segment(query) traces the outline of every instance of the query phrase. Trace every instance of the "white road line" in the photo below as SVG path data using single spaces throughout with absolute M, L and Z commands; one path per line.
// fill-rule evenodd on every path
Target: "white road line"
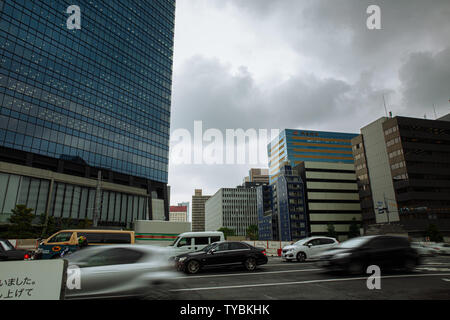
M 216 275 L 218 274 L 212 275 L 192 276 L 178 277 L 174 279 L 189 279 L 206 278 L 215 277 L 213 278 L 222 277 L 239 276 L 243 275 L 247 276 L 252 275 L 261 275 L 279 273 L 285 273 L 300 272 L 319 271 L 324 269 L 304 269 L 300 270 L 294 270 L 274 271 L 253 272 L 241 273 L 228 274 L 224 274 Z
M 176 289 L 171 291 L 200 291 L 207 290 L 230 289 L 238 289 L 255 287 L 274 286 L 292 285 L 317 283 L 330 282 L 351 281 L 358 280 L 367 280 L 367 277 L 358 277 L 356 278 L 346 278 L 310 280 L 295 282 L 273 283 L 266 283 L 243 285 L 226 286 L 210 287 L 196 288 Z M 393 278 L 423 277 L 437 276 L 441 277 L 442 276 L 450 276 L 450 273 L 446 274 L 441 273 L 439 274 L 432 274 L 410 275 L 401 275 L 385 276 L 381 276 L 382 279 Z

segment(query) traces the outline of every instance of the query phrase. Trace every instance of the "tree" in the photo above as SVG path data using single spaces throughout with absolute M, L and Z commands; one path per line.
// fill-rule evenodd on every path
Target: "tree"
M 221 228 L 216 231 L 220 231 L 224 233 L 225 238 L 226 240 L 228 236 L 233 236 L 235 235 L 235 231 L 232 229 L 224 227 Z
M 443 241 L 443 237 L 438 228 L 435 224 L 430 224 L 426 232 L 426 236 L 430 238 L 428 239 L 432 242 L 441 242 Z
M 258 240 L 259 235 L 258 232 L 258 226 L 256 225 L 251 225 L 247 228 L 246 232 L 246 236 L 251 240 Z
M 40 217 L 40 222 L 42 226 L 42 229 L 40 237 L 45 239 L 46 238 L 55 233 L 59 230 L 56 219 L 52 216 L 48 216 L 47 224 L 46 221 L 46 214 L 41 214 Z
M 28 208 L 24 205 L 18 205 L 12 210 L 12 214 L 9 220 L 11 224 L 7 233 L 7 236 L 12 239 L 28 239 L 35 238 L 36 234 L 35 230 L 32 225 L 32 222 L 35 217 L 33 213 L 34 209 Z
M 330 237 L 337 239 L 337 231 L 336 233 L 335 228 L 333 224 L 332 223 L 328 223 L 327 230 L 328 231 L 327 236 Z
M 360 227 L 357 223 L 356 218 L 353 218 L 351 223 L 349 227 L 349 231 L 348 236 L 349 239 L 352 238 L 360 236 Z

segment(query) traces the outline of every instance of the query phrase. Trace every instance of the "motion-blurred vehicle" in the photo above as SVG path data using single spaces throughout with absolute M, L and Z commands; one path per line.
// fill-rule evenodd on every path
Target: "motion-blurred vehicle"
M 221 241 L 212 244 L 199 251 L 175 256 L 175 263 L 178 270 L 183 271 L 190 274 L 194 274 L 198 272 L 202 269 L 230 266 L 243 265 L 248 271 L 252 271 L 256 269 L 258 265 L 266 264 L 268 259 L 264 248 L 260 248 L 254 247 L 246 243 L 242 242 Z
M 450 244 L 446 243 L 437 243 L 432 245 L 433 249 L 435 249 L 437 253 L 437 254 L 444 255 L 450 255 Z
M 307 259 L 311 259 L 315 258 L 322 252 L 326 250 L 335 247 L 340 243 L 334 238 L 328 237 L 308 237 L 300 240 L 291 245 L 285 246 L 282 250 L 282 260 L 289 261 L 296 260 L 301 263 Z
M 54 234 L 47 239 L 43 240 L 39 245 L 34 256 L 37 259 L 52 259 L 59 258 L 62 252 L 67 251 L 69 253 L 77 251 L 79 248 L 79 242 L 78 240 L 80 236 L 86 237 L 88 246 L 121 244 L 134 244 L 135 240 L 134 231 L 112 230 L 80 229 L 82 230 L 62 230 Z
M 31 259 L 32 255 L 30 251 L 26 250 L 17 249 L 6 239 L 1 239 L 0 237 L 0 261 L 8 261 L 23 260 L 27 260 Z
M 438 250 L 433 247 L 433 246 L 419 242 L 411 242 L 411 247 L 415 249 L 417 251 L 420 256 L 434 256 L 438 254 Z
M 353 274 L 360 274 L 365 272 L 368 266 L 373 265 L 379 266 L 382 271 L 385 270 L 399 268 L 411 271 L 420 263 L 419 255 L 416 250 L 411 247 L 407 237 L 382 235 L 384 236 L 367 236 L 354 238 L 346 241 L 333 248 L 322 253 L 318 262 L 318 266 L 326 269 L 344 271 Z
M 172 263 L 168 262 L 168 248 L 145 245 L 112 245 L 105 246 L 88 247 L 65 257 L 68 261 L 68 282 L 74 281 L 74 288 L 66 287 L 66 299 L 113 299 L 117 298 L 162 299 L 174 299 L 174 294 L 171 290 L 177 288 L 181 274 L 175 271 Z M 71 278 L 79 270 L 80 288 L 76 288 L 76 281 Z

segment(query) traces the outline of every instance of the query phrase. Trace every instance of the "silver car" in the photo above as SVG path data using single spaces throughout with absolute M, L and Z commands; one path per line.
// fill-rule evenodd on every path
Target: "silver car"
M 107 246 L 99 246 L 82 249 L 70 255 L 63 257 L 69 261 L 67 283 L 65 293 L 66 299 L 119 298 L 170 299 L 174 298 L 172 289 L 176 289 L 184 276 L 175 270 L 173 264 L 169 262 L 169 253 L 166 248 L 143 245 L 109 245 Z

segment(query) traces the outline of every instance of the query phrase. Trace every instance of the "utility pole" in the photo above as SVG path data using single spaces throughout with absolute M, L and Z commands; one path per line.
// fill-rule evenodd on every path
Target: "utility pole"
M 102 175 L 101 177 L 101 172 L 99 169 L 98 173 L 97 182 L 96 192 L 94 209 L 93 216 L 93 227 L 97 227 L 98 225 L 98 221 L 101 211 L 102 190 L 101 187 L 101 181 Z
M 384 202 L 386 213 L 387 219 L 387 223 L 390 224 L 389 213 L 389 209 L 386 198 L 385 193 L 383 194 L 384 198 Z

